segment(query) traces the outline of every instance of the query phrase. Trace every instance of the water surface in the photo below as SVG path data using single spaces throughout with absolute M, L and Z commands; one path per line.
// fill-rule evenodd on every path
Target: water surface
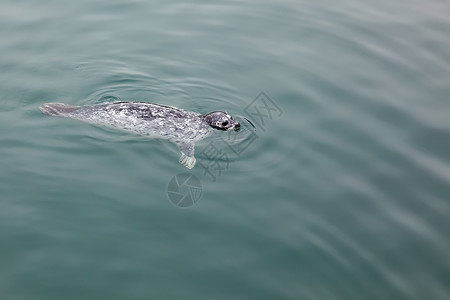
M 96 1 L 5 1 L 0 2 L 0 197 L 0 295 L 2 299 L 448 299 L 450 295 L 450 187 L 450 124 L 449 120 L 450 70 L 450 4 L 444 1 L 324 1 Z M 211 177 L 200 164 L 190 171 L 179 164 L 176 147 L 164 141 L 156 141 L 76 121 L 45 116 L 37 109 L 44 102 L 62 102 L 74 105 L 85 105 L 118 100 L 149 101 L 203 113 L 223 109 L 244 123 L 243 137 L 229 137 L 238 150 L 229 147 L 222 135 L 197 144 L 197 158 L 207 164 L 215 162 L 205 150 L 214 144 L 224 156 L 217 161 L 225 168 Z M 171 203 L 166 192 L 172 177 L 185 171 L 201 181 L 201 198 L 192 207 L 180 208 Z M 261 91 L 280 109 L 262 120 L 248 113 L 258 102 Z M 260 113 L 268 116 L 269 111 L 260 107 Z M 255 129 L 244 118 L 251 120 Z

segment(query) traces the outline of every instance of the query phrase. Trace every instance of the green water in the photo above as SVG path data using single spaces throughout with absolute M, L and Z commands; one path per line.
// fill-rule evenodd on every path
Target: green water
M 450 299 L 450 53 L 450 2 L 437 0 L 425 1 L 286 1 L 10 1 L 0 1 L 0 299 Z M 37 107 L 46 102 L 62 102 L 74 105 L 86 105 L 115 100 L 138 100 L 170 105 L 202 113 L 224 109 L 243 123 L 245 136 L 215 136 L 196 145 L 198 164 L 190 171 L 178 163 L 179 155 L 174 145 L 67 119 L 54 118 L 41 114 Z M 195 189 L 198 201 L 181 209 L 169 201 L 168 184 L 180 172 L 199 179 L 202 189 Z M 263 91 L 280 110 L 265 110 L 257 97 Z M 223 167 L 210 175 L 204 168 L 216 162 Z M 220 149 L 221 159 L 206 151 L 212 146 Z M 249 114 L 256 105 L 264 118 Z M 178 192 L 183 196 L 190 190 L 183 184 Z

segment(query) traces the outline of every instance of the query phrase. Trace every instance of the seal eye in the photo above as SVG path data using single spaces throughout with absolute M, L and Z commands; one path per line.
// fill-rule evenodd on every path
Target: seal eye
M 222 122 L 223 127 L 224 126 L 227 126 L 228 125 L 228 121 L 226 121 Z

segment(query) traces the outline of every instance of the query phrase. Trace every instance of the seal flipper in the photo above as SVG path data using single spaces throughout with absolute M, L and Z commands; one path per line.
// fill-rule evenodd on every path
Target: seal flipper
M 74 106 L 61 103 L 44 103 L 40 108 L 41 111 L 46 114 L 51 116 L 70 117 L 72 112 L 76 111 L 79 107 L 80 106 Z
M 179 160 L 180 163 L 189 169 L 193 168 L 196 162 L 196 158 L 194 156 L 194 142 L 190 141 L 176 141 L 176 143 L 181 153 L 181 156 Z

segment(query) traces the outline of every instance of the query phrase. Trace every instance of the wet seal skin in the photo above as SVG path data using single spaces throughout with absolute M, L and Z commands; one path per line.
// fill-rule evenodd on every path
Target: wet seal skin
M 142 102 L 122 102 L 116 102 L 104 103 L 88 106 L 74 106 L 61 103 L 48 103 L 41 105 L 40 110 L 44 113 L 51 116 L 65 117 L 75 119 L 94 124 L 111 127 L 135 133 L 153 138 L 159 138 L 168 140 L 177 144 L 181 154 L 179 161 L 181 164 L 190 169 L 194 167 L 196 160 L 194 153 L 195 142 L 203 139 L 218 130 L 225 131 L 238 130 L 241 125 L 225 112 L 219 111 L 211 112 L 205 115 L 168 106 Z

